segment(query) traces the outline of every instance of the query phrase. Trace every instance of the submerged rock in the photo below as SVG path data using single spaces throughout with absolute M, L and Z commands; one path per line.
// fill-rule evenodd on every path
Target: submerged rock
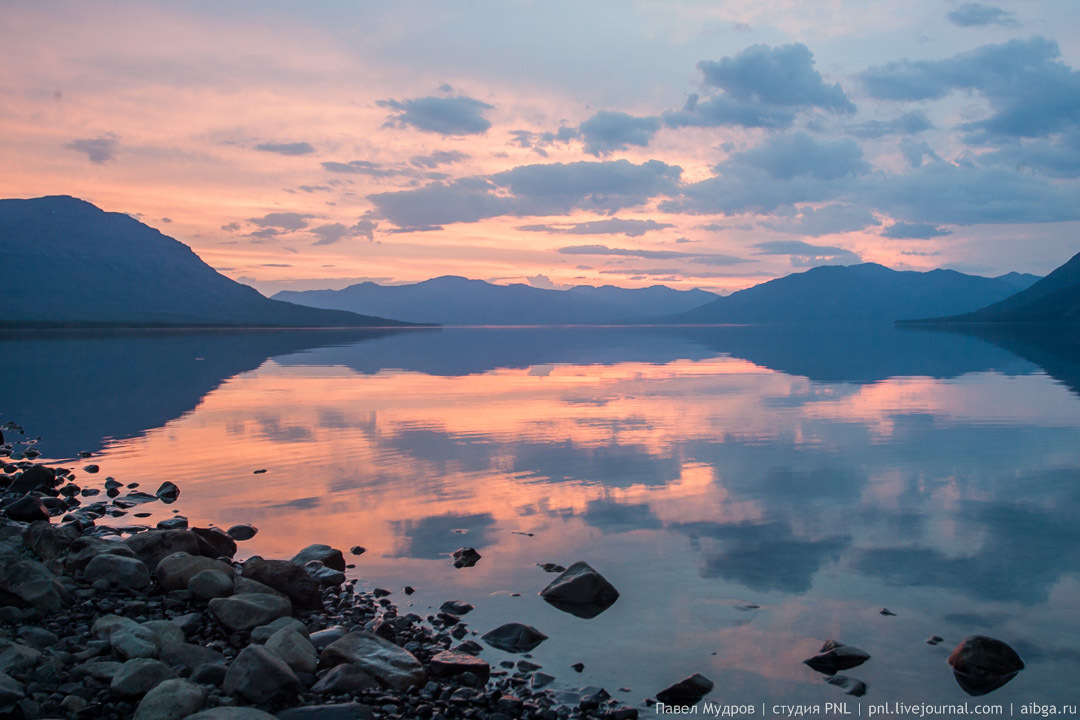
M 1003 686 L 1013 679 L 1020 670 L 1024 669 L 1025 664 L 1013 648 L 999 640 L 985 636 L 975 635 L 966 638 L 954 648 L 947 660 L 954 672 L 954 676 L 961 688 L 970 695 L 977 696 L 986 694 Z
M 617 589 L 599 573 L 585 562 L 577 562 L 556 578 L 539 593 L 548 603 L 561 610 L 583 618 L 592 618 L 603 612 L 616 602 L 620 595 Z
M 473 610 L 475 606 L 466 602 L 455 600 L 447 600 L 440 607 L 440 611 L 457 616 L 462 616 Z
M 713 682 L 699 673 L 695 674 L 657 693 L 657 700 L 663 703 L 671 705 L 694 705 L 714 688 Z
M 179 487 L 170 481 L 166 481 L 160 485 L 155 494 L 156 497 L 166 504 L 170 504 L 174 502 L 178 499 L 180 492 Z
M 472 547 L 463 547 L 453 552 L 454 564 L 455 568 L 473 567 L 482 556 Z
M 520 623 L 507 623 L 483 635 L 481 639 L 491 646 L 514 654 L 529 652 L 541 644 L 548 636 L 531 626 Z
M 250 525 L 242 524 L 229 527 L 226 533 L 234 540 L 239 542 L 252 539 L 257 534 L 258 529 Z
M 813 669 L 827 675 L 834 675 L 839 671 L 857 667 L 870 659 L 870 655 L 857 647 L 849 646 L 831 639 L 822 646 L 819 654 L 802 661 Z
M 830 677 L 825 678 L 825 682 L 832 685 L 840 687 L 845 690 L 845 694 L 857 697 L 861 697 L 866 694 L 867 686 L 863 681 L 843 675 L 835 675 Z

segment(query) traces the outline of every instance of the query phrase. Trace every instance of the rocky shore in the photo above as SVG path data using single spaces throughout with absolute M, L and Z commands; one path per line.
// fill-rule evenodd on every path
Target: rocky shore
M 181 489 L 167 482 L 151 494 L 112 480 L 87 483 L 100 469 L 90 461 L 78 470 L 39 464 L 33 446 L 17 451 L 9 444 L 2 447 L 0 531 L 0 717 L 28 720 L 56 718 L 163 720 L 348 720 L 375 718 L 470 719 L 480 720 L 597 718 L 627 720 L 637 717 L 638 709 L 620 705 L 601 687 L 557 692 L 548 687 L 555 679 L 529 660 L 528 651 L 546 638 L 532 627 L 511 622 L 480 637 L 463 620 L 473 606 L 451 599 L 427 616 L 399 612 L 385 590 L 361 591 L 346 576 L 345 554 L 322 544 L 305 547 L 290 559 L 250 558 L 236 562 L 237 542 L 252 538 L 257 530 L 244 525 L 228 529 L 190 527 L 178 513 L 154 527 L 105 525 L 145 502 L 174 503 Z M 585 563 L 577 563 L 544 589 L 551 603 L 587 618 L 616 600 L 619 593 Z M 481 656 L 485 644 L 522 656 L 493 668 Z

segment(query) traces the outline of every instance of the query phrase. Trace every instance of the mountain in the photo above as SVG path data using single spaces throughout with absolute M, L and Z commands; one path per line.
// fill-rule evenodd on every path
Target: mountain
M 691 310 L 714 300 L 718 297 L 716 294 L 696 288 L 688 291 L 677 290 L 661 285 L 632 289 L 606 285 L 598 287 L 582 285 L 569 288 L 568 292 L 579 294 L 610 305 L 619 307 L 643 318 L 666 316 Z
M 570 291 L 542 289 L 521 284 L 499 285 L 453 276 L 444 276 L 413 284 L 388 286 L 367 282 L 350 286 L 341 290 L 285 291 L 275 294 L 273 298 L 311 306 L 395 317 L 410 321 L 451 325 L 534 325 L 627 323 L 641 320 L 647 314 L 656 315 L 671 314 L 667 308 L 693 306 L 701 296 L 716 297 L 701 291 L 677 291 L 661 287 L 632 290 L 578 287 Z
M 936 318 L 925 322 L 1039 324 L 1071 324 L 1080 323 L 1080 252 L 1067 262 L 1034 284 L 1000 301 L 972 312 Z
M 254 289 L 231 280 L 209 267 L 187 246 L 124 214 L 105 212 L 91 204 L 66 196 L 0 200 L 0 265 L 6 272 L 0 287 L 0 325 L 10 327 L 41 326 L 191 326 L 338 327 L 401 326 L 399 322 L 349 313 L 324 311 L 267 299 Z
M 1024 277 L 1017 274 L 995 278 L 967 275 L 955 271 L 938 269 L 926 272 L 896 271 L 874 263 L 849 266 L 822 266 L 776 279 L 717 299 L 691 311 L 667 318 L 677 323 L 829 324 L 877 323 L 966 312 L 1000 300 L 1016 292 L 1017 283 L 1023 284 Z

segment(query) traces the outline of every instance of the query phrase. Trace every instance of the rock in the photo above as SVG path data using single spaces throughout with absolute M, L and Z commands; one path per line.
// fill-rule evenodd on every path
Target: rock
M 86 472 L 92 474 L 96 474 L 100 469 L 97 464 L 89 464 L 83 467 L 83 469 Z
M 858 666 L 870 659 L 870 655 L 861 649 L 843 644 L 830 638 L 822 647 L 819 654 L 805 660 L 803 662 L 813 669 L 827 675 L 833 675 L 842 670 L 850 669 Z
M 185 635 L 183 630 L 173 622 L 162 620 L 152 620 L 141 623 L 142 627 L 154 634 L 155 641 L 159 648 L 164 648 L 170 645 L 179 644 L 185 642 Z
M 456 647 L 454 650 L 472 655 L 477 655 L 483 651 L 483 646 L 471 640 L 467 640 Z
M 32 626 L 28 626 L 20 629 L 18 633 L 19 640 L 24 644 L 39 650 L 55 645 L 60 639 L 58 635 L 43 628 Z
M 71 525 L 57 526 L 52 524 L 47 520 L 39 520 L 30 524 L 22 535 L 24 545 L 32 551 L 41 561 L 45 562 L 50 569 L 55 570 L 54 562 L 67 553 L 73 544 L 80 536 L 79 530 Z
M 116 540 L 110 540 L 89 536 L 82 536 L 73 541 L 63 564 L 67 570 L 74 573 L 82 572 L 91 560 L 101 554 L 109 554 L 132 558 L 137 556 L 124 542 Z
M 11 713 L 17 704 L 25 695 L 23 688 L 18 682 L 5 673 L 0 672 L 0 713 Z
M 553 563 L 547 562 L 549 563 L 537 563 L 537 566 L 544 570 L 546 572 L 553 573 L 557 572 L 560 573 L 564 572 L 566 568 L 560 565 Z
M 486 661 L 469 654 L 448 650 L 439 653 L 432 657 L 429 663 L 430 672 L 433 679 L 449 678 L 468 672 L 480 678 L 482 682 L 486 683 L 490 675 L 490 666 Z
M 180 490 L 175 484 L 170 481 L 164 481 L 159 487 L 155 493 L 156 497 L 166 504 L 170 504 L 174 502 L 179 498 Z
M 934 635 L 927 638 L 925 642 L 930 645 L 937 645 L 945 640 L 942 637 Z
M 207 665 L 219 665 L 223 667 L 226 663 L 226 659 L 223 654 L 211 648 L 184 642 L 166 645 L 160 650 L 158 659 L 175 669 L 185 669 L 192 673 L 200 667 Z
M 42 651 L 16 643 L 0 644 L 0 673 L 14 673 L 31 668 L 39 663 L 42 657 Z
M 366 691 L 378 689 L 379 685 L 377 681 L 358 667 L 348 663 L 343 663 L 332 668 L 323 675 L 311 688 L 312 692 L 322 694 L 359 694 Z
M 57 475 L 55 469 L 42 465 L 33 465 L 18 475 L 6 491 L 15 494 L 23 494 L 38 490 L 47 490 L 53 488 L 58 484 Z
M 187 680 L 179 679 L 171 679 L 163 681 L 148 692 L 138 705 L 134 715 L 134 720 L 180 720 L 200 710 L 204 705 L 207 695 L 206 689 Z
M 454 600 L 450 600 L 443 603 L 440 607 L 441 611 L 457 616 L 465 615 L 475 609 L 475 606 L 466 602 Z
M 456 550 L 453 554 L 455 568 L 473 567 L 482 556 L 472 547 L 464 547 Z
M 289 561 L 275 560 L 264 560 L 260 558 L 252 558 L 243 564 L 243 576 L 268 586 L 285 594 L 292 602 L 294 607 L 305 610 L 317 610 L 322 608 L 321 592 L 318 582 L 311 578 L 303 568 Z
M 304 564 L 304 570 L 322 587 L 333 587 L 338 586 L 345 582 L 346 578 L 345 573 L 325 566 L 320 562 L 315 560 L 311 560 Z
M 713 682 L 699 673 L 695 674 L 657 693 L 657 700 L 668 705 L 694 705 L 714 688 Z
M 357 556 L 361 555 L 366 552 L 366 548 L 362 546 L 357 545 L 350 548 L 350 553 Z
M 188 520 L 185 516 L 177 515 L 170 518 L 157 522 L 157 529 L 188 529 Z
M 189 580 L 187 587 L 196 599 L 206 601 L 215 598 L 227 597 L 233 593 L 233 580 L 228 574 L 218 569 L 211 568 L 200 571 Z
M 165 680 L 175 678 L 175 674 L 171 668 L 158 660 L 146 658 L 136 658 L 125 661 L 110 682 L 110 689 L 113 693 L 122 697 L 141 697 Z
M 292 608 L 287 600 L 274 595 L 264 594 L 246 594 L 223 598 L 216 598 L 209 601 L 210 613 L 225 627 L 233 632 L 249 630 L 290 614 Z
M 275 589 L 251 579 L 239 575 L 234 578 L 233 589 L 233 594 L 269 594 L 288 599 L 285 594 Z
M 242 650 L 232 662 L 226 674 L 223 686 L 224 691 L 229 695 L 243 698 L 253 703 L 266 704 L 288 700 L 296 696 L 301 690 L 301 684 L 294 673 L 285 662 L 262 646 L 250 645 Z
M 100 681 L 109 682 L 116 675 L 123 663 L 109 660 L 90 660 L 73 667 L 71 671 L 74 678 L 78 678 L 89 677 Z
M 561 610 L 583 618 L 593 618 L 608 609 L 619 597 L 619 591 L 599 573 L 585 562 L 576 562 L 557 577 L 539 593 L 548 603 Z
M 87 565 L 84 572 L 84 577 L 87 582 L 92 583 L 97 580 L 104 579 L 112 586 L 137 590 L 145 588 L 150 584 L 150 574 L 146 564 L 137 559 L 113 554 L 100 554 L 93 558 Z
M 276 631 L 265 643 L 266 649 L 278 656 L 295 672 L 313 674 L 317 666 L 317 652 L 308 638 L 289 627 L 285 627 Z
M 535 691 L 543 688 L 555 680 L 554 676 L 542 672 L 538 672 L 531 677 L 529 683 L 530 688 Z
M 277 720 L 373 720 L 375 715 L 371 707 L 354 702 L 337 704 L 300 707 L 291 708 L 277 713 Z
M 345 561 L 342 552 L 329 546 L 320 544 L 314 544 L 308 546 L 303 549 L 292 558 L 291 562 L 302 566 L 311 560 L 315 560 L 320 562 L 327 567 L 343 572 L 345 569 Z
M 275 716 L 255 708 L 247 707 L 236 707 L 222 706 L 190 715 L 184 720 L 279 720 Z
M 309 633 L 307 628 L 303 623 L 296 619 L 291 617 L 282 617 L 266 625 L 257 627 L 251 632 L 251 642 L 263 644 L 275 633 L 280 630 L 286 628 L 291 629 L 308 639 Z
M 196 527 L 189 530 L 199 541 L 200 554 L 211 558 L 225 557 L 232 558 L 237 550 L 236 542 L 225 532 L 218 528 L 200 528 Z
M 379 682 L 393 690 L 402 691 L 412 687 L 422 686 L 426 680 L 426 674 L 422 665 L 411 653 L 376 635 L 365 632 L 351 632 L 324 648 L 320 655 L 319 662 L 321 667 L 330 668 L 343 663 L 351 663 L 376 678 Z
M 19 607 L 32 607 L 41 612 L 50 613 L 59 611 L 67 602 L 69 597 L 66 589 L 42 563 L 23 557 L 10 550 L 5 553 L 0 553 L 0 605 L 15 605 Z
M 483 635 L 481 639 L 491 646 L 514 654 L 529 652 L 549 637 L 533 627 L 519 623 L 507 623 Z
M 585 667 L 584 663 L 577 662 L 570 666 L 574 671 L 578 673 L 582 673 Z
M 956 646 L 947 659 L 954 672 L 954 676 L 961 688 L 970 695 L 977 696 L 986 694 L 1007 684 L 1025 665 L 1023 661 L 1012 647 L 1002 641 L 984 636 L 976 635 L 967 637 Z
M 321 651 L 334 642 L 348 634 L 348 630 L 344 626 L 336 625 L 310 634 L 310 639 L 317 651 Z
M 887 609 L 889 608 L 881 608 L 879 612 L 880 615 L 887 616 L 894 616 L 897 614 Z
M 5 506 L 4 511 L 8 518 L 23 522 L 48 521 L 50 517 L 48 510 L 40 497 L 29 493 Z
M 242 524 L 229 527 L 226 533 L 234 540 L 239 542 L 252 539 L 257 534 L 258 529 L 250 525 Z
M 864 682 L 844 675 L 835 675 L 824 679 L 829 684 L 843 688 L 846 694 L 856 697 L 861 697 L 866 694 L 867 687 Z
M 197 538 L 192 532 L 185 530 L 150 530 L 145 532 L 137 533 L 123 542 L 150 568 L 156 568 L 162 559 L 179 552 L 183 552 L 193 556 L 200 555 L 200 546 Z
M 166 590 L 170 591 L 174 590 L 187 589 L 192 578 L 206 570 L 217 570 L 231 579 L 235 574 L 235 570 L 231 565 L 217 560 L 184 552 L 178 552 L 164 558 L 156 565 L 155 574 L 159 583 Z

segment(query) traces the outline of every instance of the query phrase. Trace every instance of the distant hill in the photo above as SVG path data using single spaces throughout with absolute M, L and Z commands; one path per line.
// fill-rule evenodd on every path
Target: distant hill
M 943 317 L 933 318 L 924 322 L 1038 324 L 1071 324 L 1080 323 L 1080 252 L 1067 262 L 1034 284 L 1000 301 L 970 312 Z
M 0 199 L 0 266 L 5 270 L 0 289 L 0 326 L 235 326 L 258 327 L 345 327 L 400 326 L 400 322 L 350 313 L 325 311 L 267 299 L 252 288 L 221 275 L 201 260 L 189 247 L 122 213 L 107 213 L 89 203 L 66 195 L 31 199 Z
M 967 275 L 955 271 L 938 269 L 926 272 L 896 271 L 874 263 L 849 266 L 822 266 L 773 280 L 717 299 L 696 309 L 667 318 L 677 323 L 823 324 L 878 323 L 967 312 L 1010 296 L 1021 286 L 1037 278 L 1014 273 L 996 278 Z
M 305 305 L 394 317 L 410 321 L 458 325 L 537 325 L 625 323 L 638 321 L 649 316 L 666 315 L 717 296 L 701 291 L 678 291 L 659 286 L 637 290 L 609 287 L 596 288 L 576 287 L 569 291 L 542 289 L 521 284 L 501 285 L 453 276 L 444 276 L 413 284 L 384 286 L 369 282 L 352 285 L 341 290 L 285 291 L 277 293 L 273 298 Z

